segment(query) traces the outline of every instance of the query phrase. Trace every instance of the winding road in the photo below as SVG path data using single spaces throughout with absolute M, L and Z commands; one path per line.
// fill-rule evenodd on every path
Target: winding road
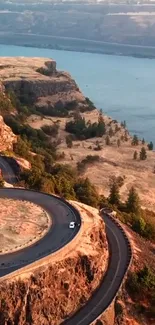
M 70 204 L 54 196 L 22 189 L 15 188 L 13 189 L 0 189 L 0 197 L 4 197 L 16 199 L 27 200 L 39 205 L 45 209 L 52 218 L 52 225 L 49 231 L 40 241 L 35 244 L 17 252 L 10 254 L 0 255 L 0 277 L 31 263 L 32 262 L 41 258 L 59 249 L 69 242 L 77 233 L 79 229 L 78 225 L 73 229 L 69 229 L 68 225 L 70 221 L 76 221 L 76 223 L 80 223 L 80 216 L 77 210 L 73 208 Z M 99 288 L 95 292 L 89 301 L 75 314 L 70 318 L 64 321 L 63 324 L 70 325 L 89 325 L 110 305 L 117 293 L 120 287 L 131 260 L 132 256 L 130 244 L 123 230 L 117 222 L 108 215 L 101 214 L 106 226 L 106 230 L 110 251 L 110 258 L 107 272 Z M 8 167 L 4 160 L 1 164 L 1 157 L 0 160 L 0 167 L 5 171 L 4 178 L 8 171 L 9 177 L 12 181 L 15 176 L 10 166 Z M 8 175 L 6 180 L 8 181 Z

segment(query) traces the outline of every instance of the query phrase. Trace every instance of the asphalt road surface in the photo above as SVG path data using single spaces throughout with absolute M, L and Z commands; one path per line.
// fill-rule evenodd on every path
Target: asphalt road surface
M 79 224 L 80 217 L 78 212 L 68 204 L 53 196 L 48 195 L 32 191 L 17 189 L 0 189 L 0 197 L 5 197 L 10 198 L 27 200 L 42 206 L 48 213 L 51 216 L 53 224 L 49 232 L 37 243 L 20 251 L 10 254 L 0 255 L 0 276 L 7 274 L 28 264 L 59 249 L 72 239 L 80 228 L 77 226 L 73 229 L 69 229 L 68 225 L 70 221 L 75 221 Z M 106 225 L 106 230 L 110 251 L 110 258 L 107 272 L 103 279 L 101 284 L 87 304 L 71 317 L 63 322 L 64 325 L 88 325 L 96 319 L 110 304 L 117 293 L 120 287 L 129 265 L 132 256 L 131 252 L 131 248 L 127 238 L 121 227 L 111 218 L 107 215 L 101 215 Z M 7 175 L 7 169 L 11 182 L 15 176 L 12 170 L 5 163 L 5 175 Z
M 0 155 L 0 168 L 2 171 L 2 173 L 4 180 L 10 184 L 12 184 L 16 183 L 17 179 L 11 167 L 7 161 L 2 157 Z

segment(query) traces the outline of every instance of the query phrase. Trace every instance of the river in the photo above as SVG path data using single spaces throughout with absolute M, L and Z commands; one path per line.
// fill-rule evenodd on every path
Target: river
M 155 74 L 155 61 L 150 59 L 143 59 L 111 55 L 84 53 L 46 49 L 41 49 L 29 47 L 24 47 L 4 45 L 0 45 L 0 56 L 9 56 L 46 57 L 56 59 L 58 69 L 68 71 L 76 81 L 83 93 L 93 101 L 98 108 L 102 108 L 104 113 L 120 121 L 126 120 L 127 126 L 130 132 L 144 138 L 148 141 L 152 140 L 155 143 Z

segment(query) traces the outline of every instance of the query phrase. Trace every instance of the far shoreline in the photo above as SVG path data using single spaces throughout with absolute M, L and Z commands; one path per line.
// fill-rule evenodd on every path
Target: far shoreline
M 155 47 L 127 44 L 114 43 L 94 41 L 93 40 L 75 39 L 59 37 L 44 35 L 22 34 L 0 34 L 0 45 L 27 47 L 42 49 L 48 49 L 62 51 L 97 54 L 110 55 L 138 58 L 139 59 L 155 59 Z

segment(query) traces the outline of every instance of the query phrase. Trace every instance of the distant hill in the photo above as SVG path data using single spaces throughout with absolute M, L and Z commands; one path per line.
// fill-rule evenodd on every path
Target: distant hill
M 88 43 L 93 41 L 123 44 L 128 44 L 136 46 L 155 46 L 155 4 L 149 1 L 145 5 L 132 1 L 130 4 L 122 3 L 110 5 L 110 2 L 91 3 L 79 1 L 67 1 L 63 3 L 59 1 L 37 1 L 37 4 L 32 1 L 24 1 L 20 2 L 15 1 L 9 2 L 0 1 L 0 43 L 40 46 L 44 47 L 75 50 L 110 53 L 125 53 L 124 48 L 115 47 L 110 49 L 107 44 L 97 44 L 94 50 L 95 45 L 91 45 Z M 139 53 L 133 49 L 129 55 L 135 54 L 146 55 L 144 50 Z M 155 56 L 151 53 L 146 56 Z M 84 40 L 79 44 L 79 40 Z

